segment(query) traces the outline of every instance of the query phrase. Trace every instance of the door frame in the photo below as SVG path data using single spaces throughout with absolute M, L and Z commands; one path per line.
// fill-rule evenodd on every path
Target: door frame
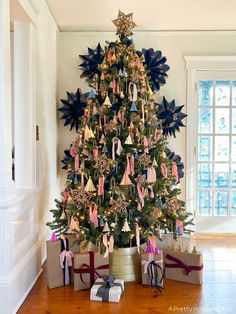
M 196 175 L 197 153 L 197 132 L 198 126 L 196 118 L 198 116 L 197 112 L 198 108 L 197 103 L 197 75 L 198 71 L 221 71 L 219 70 L 230 71 L 236 71 L 236 56 L 184 56 L 187 74 L 187 112 L 188 116 L 187 121 L 186 152 L 186 206 L 188 211 L 192 212 L 195 218 L 195 229 L 196 233 L 236 233 L 236 216 L 232 218 L 230 222 L 227 216 L 198 216 L 196 213 L 197 206 L 196 201 Z M 209 224 L 210 218 L 211 220 L 211 224 Z M 220 232 L 219 229 L 219 224 L 220 226 Z

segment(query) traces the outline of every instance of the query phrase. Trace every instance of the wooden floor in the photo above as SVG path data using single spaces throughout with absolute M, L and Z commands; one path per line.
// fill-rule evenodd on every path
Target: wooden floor
M 236 236 L 222 236 L 198 236 L 196 240 L 198 249 L 202 250 L 204 257 L 204 284 L 200 286 L 167 280 L 165 282 L 165 289 L 161 296 L 154 288 L 148 287 L 144 287 L 140 284 L 130 283 L 125 283 L 125 291 L 120 303 L 106 303 L 89 301 L 89 291 L 84 291 L 74 292 L 72 286 L 62 287 L 50 290 L 47 287 L 46 277 L 47 275 L 45 270 L 22 306 L 18 312 L 20 314 L 28 313 L 37 314 L 57 314 L 61 313 L 66 314 L 87 314 L 91 313 L 102 314 L 132 313 L 141 314 L 196 313 L 227 314 L 236 313 Z

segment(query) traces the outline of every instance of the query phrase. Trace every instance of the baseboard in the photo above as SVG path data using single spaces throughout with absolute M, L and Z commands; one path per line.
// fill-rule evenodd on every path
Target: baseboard
M 29 287 L 21 298 L 20 300 L 13 311 L 12 314 L 16 314 L 19 309 L 25 300 L 35 284 L 42 273 L 43 271 L 43 269 L 41 268 L 33 281 Z

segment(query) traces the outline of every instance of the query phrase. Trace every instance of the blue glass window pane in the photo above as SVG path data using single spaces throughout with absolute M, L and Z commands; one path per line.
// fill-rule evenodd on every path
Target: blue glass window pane
M 235 189 L 236 185 L 236 164 L 231 164 L 231 187 L 234 187 Z
M 218 161 L 228 161 L 229 159 L 229 137 L 227 136 L 215 136 L 215 160 Z
M 199 133 L 212 133 L 212 109 L 208 108 L 200 108 L 199 111 Z
M 232 133 L 234 133 L 235 135 L 236 131 L 236 109 L 232 109 Z
M 233 81 L 232 90 L 232 105 L 235 106 L 236 106 L 236 81 Z
M 215 167 L 215 186 L 218 187 L 222 187 L 226 188 L 229 187 L 229 165 L 227 164 L 217 164 L 216 162 Z
M 227 215 L 228 209 L 228 192 L 226 191 L 218 191 L 216 192 L 215 193 L 215 215 L 218 216 L 223 216 Z
M 213 104 L 213 81 L 209 80 L 203 80 L 199 81 L 199 105 L 202 106 L 212 106 Z
M 218 108 L 216 109 L 215 110 L 215 133 L 220 133 L 225 134 L 229 133 L 230 124 L 229 121 L 229 108 Z
M 199 136 L 198 153 L 198 157 L 199 161 L 211 161 L 212 159 L 212 136 Z
M 232 142 L 231 155 L 231 159 L 232 161 L 236 161 L 236 136 L 232 136 Z
M 218 106 L 229 106 L 230 104 L 230 81 L 216 81 L 215 92 L 215 104 Z
M 211 191 L 198 190 L 198 209 L 199 215 L 206 216 L 211 215 L 212 203 L 212 195 Z
M 232 191 L 231 196 L 231 215 L 235 216 L 236 214 L 236 191 Z
M 198 177 L 198 186 L 201 187 L 212 187 L 212 166 L 209 164 L 199 164 Z

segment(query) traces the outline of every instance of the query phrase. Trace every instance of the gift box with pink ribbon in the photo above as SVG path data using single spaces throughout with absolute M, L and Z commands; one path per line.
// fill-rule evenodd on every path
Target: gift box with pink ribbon
M 64 285 L 68 285 L 73 282 L 73 276 L 72 267 L 73 257 L 74 253 L 80 251 L 80 246 L 73 243 L 76 239 L 74 234 L 63 236 L 58 239 L 55 234 L 52 234 L 51 240 L 46 242 L 47 254 L 47 281 L 49 289 L 59 287 Z
M 90 252 L 79 254 L 80 253 L 74 254 L 74 291 L 89 289 L 91 288 L 97 278 L 101 278 L 106 275 L 109 275 L 109 257 L 105 257 L 98 253 L 97 252 L 89 251 Z
M 142 277 L 142 284 L 156 287 L 160 292 L 163 288 L 163 278 L 164 280 L 163 271 L 163 255 L 162 251 L 152 245 L 152 243 L 149 239 L 145 251 L 141 255 Z
M 195 252 L 191 253 L 171 250 L 167 250 L 165 254 L 165 278 L 174 280 L 179 281 L 196 284 L 202 284 L 203 278 L 203 258 L 201 252 Z

